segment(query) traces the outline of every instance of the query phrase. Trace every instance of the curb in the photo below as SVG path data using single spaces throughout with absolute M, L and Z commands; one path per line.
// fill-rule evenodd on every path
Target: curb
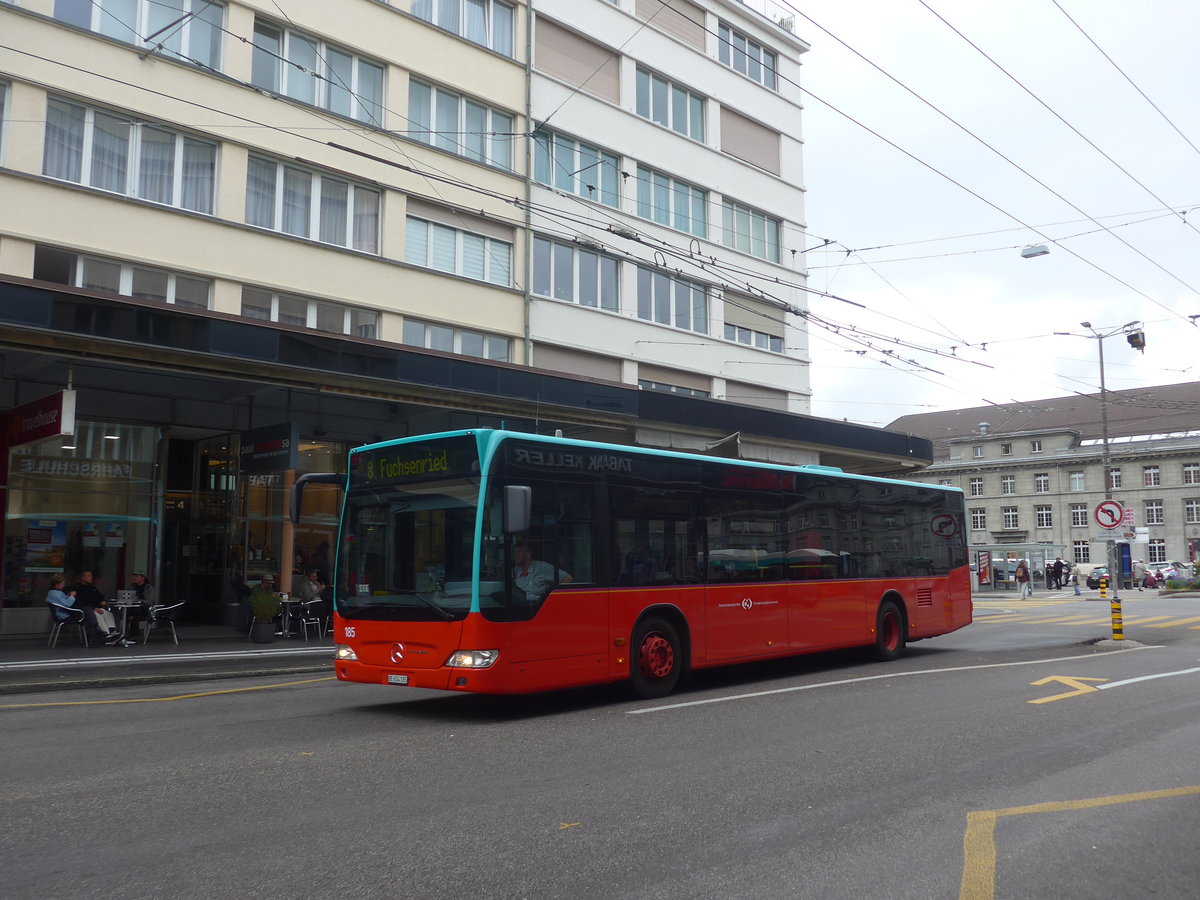
M 333 677 L 333 667 L 331 661 L 320 664 L 295 665 L 266 668 L 261 667 L 235 670 L 224 669 L 215 671 L 155 672 L 136 674 L 111 674 L 97 673 L 94 677 L 80 678 L 78 672 L 72 672 L 69 677 L 54 681 L 14 682 L 0 683 L 0 696 L 17 694 L 90 689 L 119 686 L 132 686 L 179 683 L 240 678 L 248 678 L 284 675 L 325 673 Z

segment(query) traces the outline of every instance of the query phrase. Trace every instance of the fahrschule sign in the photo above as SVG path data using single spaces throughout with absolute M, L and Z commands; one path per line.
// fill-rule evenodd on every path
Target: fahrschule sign
M 16 447 L 53 437 L 73 435 L 75 431 L 76 390 L 63 390 L 15 408 L 11 411 L 9 419 L 9 447 Z

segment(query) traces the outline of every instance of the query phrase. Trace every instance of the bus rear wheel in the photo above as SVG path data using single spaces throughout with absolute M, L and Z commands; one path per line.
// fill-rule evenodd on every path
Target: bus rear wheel
M 881 660 L 888 661 L 897 659 L 904 650 L 906 643 L 906 630 L 903 616 L 895 601 L 887 600 L 880 604 L 877 615 L 875 655 Z
M 672 692 L 679 682 L 683 664 L 678 635 L 673 625 L 662 617 L 651 617 L 640 623 L 634 633 L 632 642 L 631 681 L 635 693 L 645 700 L 664 696 Z

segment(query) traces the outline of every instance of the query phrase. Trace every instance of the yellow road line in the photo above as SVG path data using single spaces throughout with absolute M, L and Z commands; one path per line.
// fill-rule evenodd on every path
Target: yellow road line
M 1189 618 L 1179 619 L 1168 622 L 1145 626 L 1149 628 L 1163 628 L 1187 625 L 1197 622 L 1200 622 L 1200 617 L 1193 617 Z
M 0 705 L 0 709 L 20 709 L 77 706 L 128 704 L 141 703 L 151 703 L 194 699 L 212 696 L 250 692 L 336 680 L 336 676 L 327 676 L 319 678 L 268 685 L 201 692 L 156 698 L 138 698 L 103 700 L 71 701 Z
M 1000 817 L 1081 810 L 1139 801 L 1169 798 L 1200 794 L 1200 785 L 1110 796 L 1071 801 L 1057 801 L 1002 809 L 973 811 L 967 813 L 967 827 L 963 837 L 964 861 L 960 891 L 960 900 L 993 900 L 995 894 L 996 860 L 995 827 Z

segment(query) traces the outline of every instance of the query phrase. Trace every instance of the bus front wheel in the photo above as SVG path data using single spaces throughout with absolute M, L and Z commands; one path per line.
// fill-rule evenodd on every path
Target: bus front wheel
M 679 682 L 683 662 L 678 635 L 673 625 L 662 617 L 652 617 L 643 621 L 635 631 L 632 642 L 631 681 L 635 693 L 645 700 L 664 696 L 672 692 Z
M 895 601 L 887 600 L 880 604 L 877 615 L 875 654 L 879 659 L 888 661 L 897 659 L 904 650 L 906 642 L 906 631 L 903 615 Z

